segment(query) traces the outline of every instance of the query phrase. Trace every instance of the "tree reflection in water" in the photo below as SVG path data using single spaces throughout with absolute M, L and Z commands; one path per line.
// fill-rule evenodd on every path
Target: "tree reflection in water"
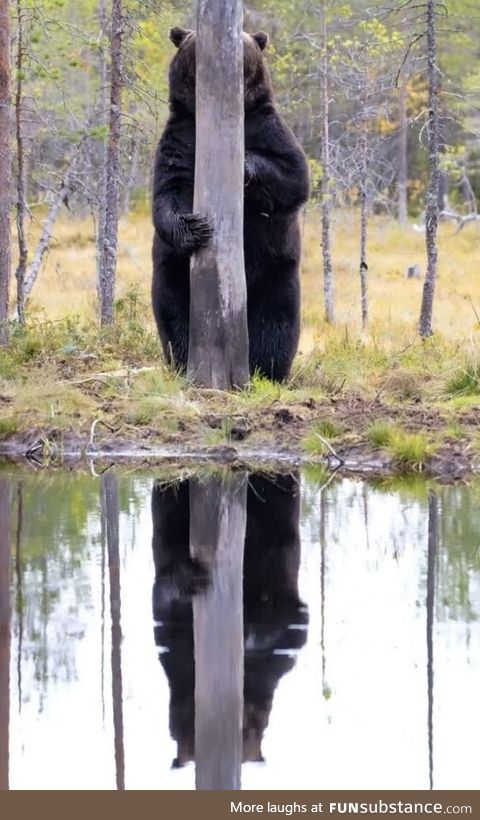
M 305 644 L 308 614 L 298 595 L 298 575 L 300 559 L 299 514 L 299 484 L 297 475 L 256 476 L 249 477 L 246 495 L 246 526 L 243 567 L 243 633 L 244 637 L 243 730 L 242 756 L 243 761 L 262 761 L 261 741 L 268 723 L 275 689 L 279 681 L 295 665 L 295 652 Z M 207 599 L 215 585 L 215 561 L 221 560 L 221 551 L 209 559 L 205 554 L 205 520 L 199 524 L 203 534 L 191 530 L 199 517 L 191 496 L 204 498 L 203 518 L 215 520 L 215 507 L 211 481 L 201 484 L 201 479 L 191 479 L 169 486 L 155 485 L 152 492 L 153 548 L 156 575 L 153 593 L 155 639 L 170 688 L 170 731 L 177 744 L 177 754 L 173 766 L 181 766 L 195 758 L 195 656 L 192 599 Z M 223 674 L 222 660 L 219 656 L 210 676 L 210 684 L 221 683 Z M 190 544 L 203 543 L 203 561 L 191 556 Z M 204 633 L 200 638 L 208 646 L 213 637 Z M 227 623 L 232 616 L 230 611 L 223 611 L 223 620 Z M 230 491 L 230 504 L 236 495 Z

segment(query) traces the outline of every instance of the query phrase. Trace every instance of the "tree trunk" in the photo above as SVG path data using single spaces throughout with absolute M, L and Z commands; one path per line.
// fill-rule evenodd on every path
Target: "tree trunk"
M 368 268 L 367 259 L 368 221 L 368 159 L 367 155 L 368 143 L 367 134 L 368 124 L 366 108 L 367 104 L 367 93 L 365 86 L 363 97 L 363 107 L 360 140 L 361 158 L 361 175 L 360 194 L 361 198 L 360 219 L 360 261 L 359 270 L 360 280 L 361 310 L 362 328 L 365 329 L 368 323 L 368 302 L 367 279 Z
M 16 67 L 17 71 L 15 101 L 15 118 L 17 153 L 17 194 L 16 217 L 19 258 L 16 272 L 17 288 L 17 316 L 20 323 L 25 325 L 25 292 L 24 287 L 28 258 L 28 250 L 26 238 L 26 219 L 28 214 L 27 197 L 27 176 L 22 114 L 23 70 L 24 44 L 23 15 L 22 0 L 17 0 L 17 48 Z
M 408 194 L 407 190 L 408 174 L 408 141 L 407 118 L 407 78 L 406 73 L 402 73 L 399 94 L 399 123 L 398 146 L 398 219 L 401 225 L 407 224 L 408 214 Z
M 330 137 L 329 120 L 329 66 L 328 43 L 327 14 L 327 0 L 323 0 L 322 11 L 322 22 L 321 45 L 322 52 L 321 61 L 322 84 L 321 95 L 321 118 L 322 140 L 321 156 L 322 168 L 321 200 L 322 216 L 322 246 L 324 289 L 325 319 L 329 324 L 333 324 L 335 320 L 334 311 L 334 297 L 333 274 L 331 255 L 330 224 L 331 192 L 330 187 L 330 150 L 329 141 Z
M 224 389 L 244 386 L 249 379 L 247 312 L 243 241 L 244 174 L 244 127 L 242 9 L 241 0 L 224 3 L 219 0 L 199 0 L 198 7 L 196 53 L 196 151 L 194 197 L 194 211 L 211 220 L 215 231 L 213 239 L 208 246 L 194 255 L 191 268 L 191 285 L 188 376 L 199 385 Z
M 49 247 L 55 223 L 61 207 L 70 190 L 70 181 L 80 156 L 83 144 L 83 140 L 75 146 L 73 155 L 70 159 L 65 173 L 58 189 L 55 195 L 48 214 L 43 224 L 42 232 L 35 251 L 32 261 L 27 270 L 23 284 L 23 296 L 26 303 L 30 295 L 40 271 L 43 258 Z
M 427 0 L 427 32 L 428 66 L 429 100 L 428 123 L 428 143 L 429 179 L 427 197 L 425 233 L 427 257 L 427 270 L 424 283 L 419 326 L 419 331 L 422 338 L 426 338 L 433 334 L 432 323 L 433 309 L 437 272 L 438 251 L 437 246 L 437 236 L 439 212 L 438 202 L 440 173 L 438 105 L 439 96 L 436 39 L 436 0 Z
M 105 233 L 106 198 L 107 178 L 107 142 L 103 137 L 100 152 L 100 176 L 98 192 L 97 248 L 97 292 L 98 304 L 101 305 L 101 273 L 103 261 L 103 252 Z M 100 98 L 99 103 L 100 107 L 99 122 L 101 126 L 106 125 L 107 91 L 107 64 L 104 45 L 107 25 L 106 20 L 106 0 L 99 0 L 99 16 L 101 43 L 99 55 Z
M 206 593 L 195 596 L 193 601 L 195 672 L 195 738 L 196 788 L 204 790 L 240 789 L 242 749 L 244 656 L 243 637 L 243 558 L 246 527 L 246 497 L 247 483 L 243 476 L 236 476 L 224 483 L 221 478 L 212 478 L 205 482 L 192 480 L 190 486 L 190 546 L 192 557 L 210 569 L 211 583 Z
M 11 555 L 10 534 L 10 508 L 11 492 L 10 483 L 7 478 L 0 478 L 0 519 L 1 523 L 0 532 L 0 790 L 9 790 L 9 728 L 10 706 L 10 669 L 11 627 L 10 578 Z
M 0 345 L 7 345 L 9 336 L 8 328 L 9 294 L 11 259 L 11 232 L 10 217 L 11 195 L 11 158 L 10 135 L 10 5 L 8 0 L 0 0 Z
M 100 299 L 100 321 L 102 326 L 114 324 L 114 308 L 118 236 L 119 194 L 119 178 L 120 168 L 119 157 L 121 122 L 121 102 L 123 77 L 122 56 L 124 21 L 122 9 L 122 0 L 112 0 L 111 41 L 111 64 L 109 132 L 106 161 L 106 192 L 104 234 L 100 257 L 99 283 Z
M 123 688 L 122 681 L 121 648 L 122 635 L 121 628 L 120 569 L 119 544 L 119 506 L 117 477 L 109 472 L 102 475 L 101 498 L 102 528 L 106 535 L 109 575 L 110 595 L 111 631 L 111 667 L 115 765 L 117 790 L 125 790 L 123 722 Z

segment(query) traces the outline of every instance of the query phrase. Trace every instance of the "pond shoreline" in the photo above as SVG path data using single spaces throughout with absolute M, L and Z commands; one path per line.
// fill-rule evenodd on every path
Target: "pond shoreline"
M 374 447 L 366 441 L 340 441 L 332 445 L 326 442 L 326 452 L 322 454 L 306 453 L 295 441 L 279 446 L 268 441 L 251 446 L 241 442 L 207 445 L 200 443 L 194 439 L 172 443 L 155 438 L 150 439 L 104 435 L 93 441 L 91 436 L 78 431 L 63 431 L 53 428 L 15 434 L 0 442 L 0 461 L 12 464 L 29 464 L 33 467 L 56 469 L 63 467 L 70 469 L 95 464 L 103 465 L 107 468 L 118 465 L 145 466 L 161 465 L 181 468 L 189 466 L 209 465 L 234 469 L 287 471 L 307 466 L 323 467 L 327 473 L 377 477 L 420 475 L 448 483 L 467 480 L 480 474 L 480 458 L 468 442 L 445 442 L 434 454 L 427 456 L 421 464 L 409 464 L 398 460 L 384 449 Z

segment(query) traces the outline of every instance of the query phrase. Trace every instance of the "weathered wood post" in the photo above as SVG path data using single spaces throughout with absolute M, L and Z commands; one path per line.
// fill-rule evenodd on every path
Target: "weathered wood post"
M 193 601 L 195 672 L 195 740 L 196 786 L 199 790 L 226 789 L 240 789 L 242 753 L 244 657 L 243 636 L 243 561 L 246 524 L 246 498 L 247 482 L 244 477 L 236 475 L 225 482 L 216 476 L 205 482 L 193 479 L 190 484 L 190 547 L 192 556 L 211 569 L 211 584 L 206 593 L 195 596 Z
M 198 0 L 196 52 L 196 152 L 194 190 L 194 211 L 212 220 L 215 232 L 210 244 L 192 258 L 188 368 L 188 376 L 199 385 L 224 389 L 244 386 L 249 379 L 245 272 L 243 247 L 244 161 L 243 33 L 243 3 L 239 0 Z

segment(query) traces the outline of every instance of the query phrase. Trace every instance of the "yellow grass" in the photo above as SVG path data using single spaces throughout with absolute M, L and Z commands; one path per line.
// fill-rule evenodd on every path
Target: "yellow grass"
M 426 264 L 423 234 L 414 232 L 412 225 L 402 228 L 387 217 L 372 217 L 370 224 L 369 255 L 369 287 L 370 327 L 364 339 L 386 347 L 407 344 L 415 338 L 422 290 L 422 280 L 406 280 L 406 270 L 409 265 L 419 264 L 424 275 Z M 334 332 L 323 323 L 323 293 L 319 210 L 312 208 L 304 222 L 304 254 L 302 272 L 303 316 L 301 349 L 305 354 L 318 344 L 322 347 L 334 334 L 348 335 L 350 339 L 361 336 L 359 298 L 358 254 L 359 232 L 357 215 L 352 212 L 336 212 L 333 216 L 333 251 L 337 328 Z M 73 312 L 82 317 L 94 316 L 96 296 L 95 246 L 91 221 L 63 218 L 56 226 L 51 250 L 33 292 L 30 307 L 32 314 L 55 320 Z M 475 342 L 479 328 L 474 308 L 480 313 L 480 229 L 470 224 L 460 234 L 454 235 L 455 227 L 450 223 L 441 226 L 439 244 L 439 273 L 434 322 L 436 328 L 448 342 Z M 135 285 L 148 301 L 151 275 L 151 249 L 152 229 L 149 214 L 136 214 L 120 223 L 118 263 L 118 297 Z M 37 224 L 32 230 L 32 239 L 38 236 L 39 228 Z M 149 311 L 144 320 L 153 324 Z

